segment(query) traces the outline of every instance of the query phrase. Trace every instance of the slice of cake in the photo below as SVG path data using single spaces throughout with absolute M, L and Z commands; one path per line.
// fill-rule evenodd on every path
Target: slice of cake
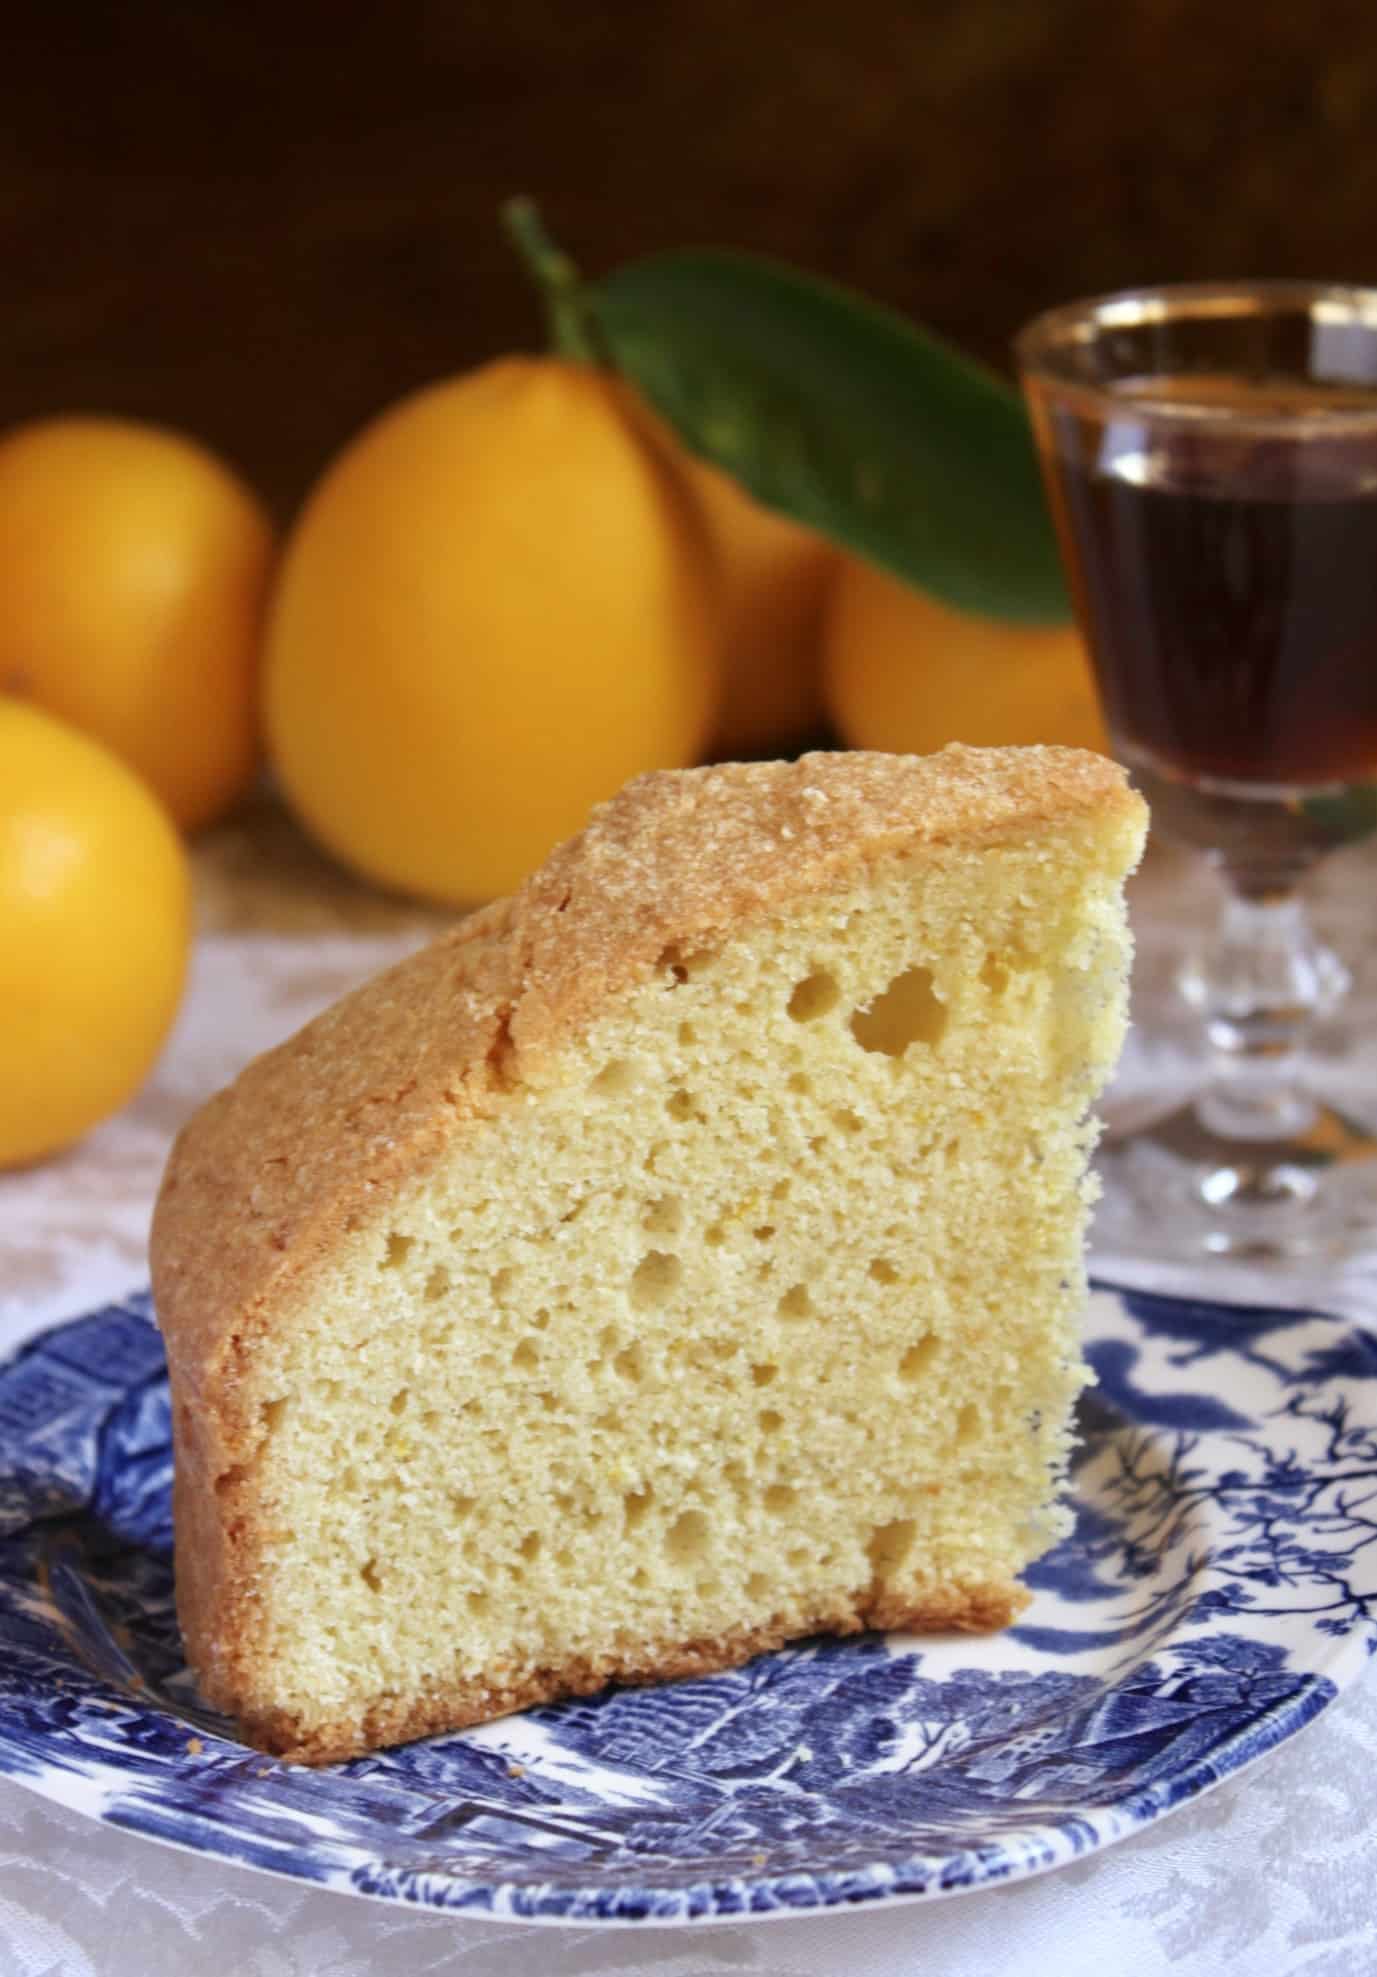
M 1086 1375 L 1077 1350 L 1090 1107 L 1121 1044 L 1129 951 L 1120 886 L 1143 844 L 1144 808 L 1109 761 L 1070 750 L 950 751 L 925 760 L 856 754 L 648 776 L 629 786 L 520 890 L 334 1007 L 205 1106 L 177 1142 L 156 1213 L 152 1263 L 175 1400 L 177 1599 L 201 1687 L 263 1749 L 325 1761 L 605 1684 L 710 1672 L 814 1630 L 994 1628 L 1020 1609 L 1019 1570 L 1056 1537 L 1071 1404 Z

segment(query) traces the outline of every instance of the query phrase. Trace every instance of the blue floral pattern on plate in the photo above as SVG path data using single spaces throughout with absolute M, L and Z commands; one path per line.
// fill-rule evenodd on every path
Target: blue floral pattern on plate
M 1377 1646 L 1377 1349 L 1364 1335 L 1308 1310 L 1236 1307 L 1101 1289 L 1090 1302 L 1087 1348 L 1099 1379 L 1081 1405 L 1083 1439 L 1071 1485 L 1076 1530 L 1027 1575 L 1035 1596 L 1020 1624 L 996 1637 L 822 1639 L 761 1658 L 738 1671 L 650 1690 L 615 1691 L 323 1770 L 292 1768 L 245 1748 L 199 1700 L 182 1660 L 172 1604 L 168 1397 L 162 1349 L 145 1296 L 46 1332 L 0 1370 L 0 1770 L 79 1811 L 155 1838 L 354 1893 L 511 1919 L 589 1923 L 709 1919 L 953 1893 L 1055 1867 L 1131 1832 L 1251 1762 L 1318 1714 Z

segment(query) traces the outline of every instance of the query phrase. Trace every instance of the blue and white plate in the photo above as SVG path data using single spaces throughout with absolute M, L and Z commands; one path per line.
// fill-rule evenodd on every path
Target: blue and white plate
M 1072 1482 L 1076 1532 L 1028 1575 L 1035 1597 L 1019 1625 L 996 1637 L 826 1639 L 763 1657 L 738 1672 L 553 1707 L 325 1770 L 296 1769 L 243 1747 L 198 1700 L 182 1661 L 171 1601 L 168 1386 L 147 1299 L 136 1298 L 44 1334 L 0 1371 L 0 1769 L 70 1808 L 154 1838 L 353 1893 L 510 1919 L 591 1923 L 704 1920 L 955 1893 L 1055 1867 L 1129 1834 L 1253 1761 L 1318 1715 L 1377 1647 L 1377 1348 L 1358 1332 L 1305 1310 L 1243 1308 L 1101 1290 L 1091 1301 L 1088 1348 L 1100 1380 L 1082 1404 L 1083 1447 Z

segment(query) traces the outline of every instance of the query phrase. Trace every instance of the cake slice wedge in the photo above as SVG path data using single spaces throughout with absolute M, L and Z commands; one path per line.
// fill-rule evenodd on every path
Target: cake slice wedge
M 152 1239 L 154 1286 L 172 1374 L 178 1610 L 200 1686 L 264 1750 L 322 1762 L 603 1685 L 705 1673 L 816 1630 L 995 1628 L 1021 1608 L 1020 1570 L 1058 1535 L 1071 1405 L 1086 1376 L 1077 1343 L 1092 1104 L 1121 1045 L 1129 954 L 1121 883 L 1142 849 L 1145 810 L 1109 761 L 1073 750 L 950 750 L 929 759 L 849 753 L 647 776 L 629 785 L 519 890 L 338 1004 L 216 1096 L 181 1134 L 164 1178 Z

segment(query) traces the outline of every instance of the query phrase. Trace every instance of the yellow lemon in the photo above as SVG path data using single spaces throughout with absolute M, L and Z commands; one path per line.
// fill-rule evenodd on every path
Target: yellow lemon
M 684 453 L 684 470 L 706 523 L 716 557 L 723 592 L 725 668 L 722 705 L 712 742 L 713 753 L 725 757 L 787 751 L 822 725 L 821 641 L 825 600 L 838 559 L 836 551 L 815 533 L 758 503 L 727 474 Z
M 145 1078 L 172 1023 L 183 985 L 189 945 L 190 891 L 186 857 L 175 828 L 151 792 L 106 748 L 31 706 L 0 696 L 0 1168 L 32 1162 L 66 1146 L 126 1101 Z
M 628 387 L 623 398 L 629 410 L 687 487 L 703 523 L 716 565 L 722 612 L 723 676 L 721 702 L 708 748 L 718 758 L 783 753 L 815 733 L 825 721 L 821 674 L 823 620 L 830 584 L 840 559 L 836 550 L 818 534 L 756 501 L 734 477 L 685 448 L 669 425 Z
M 128 420 L 71 416 L 22 426 L 0 440 L 0 691 L 28 698 L 102 741 L 140 774 L 185 829 L 205 824 L 226 809 L 253 777 L 257 753 L 256 667 L 272 544 L 270 525 L 260 503 L 230 471 L 198 444 L 171 432 Z
M 618 384 L 594 368 L 553 359 L 508 358 L 416 394 L 385 414 L 348 447 L 314 492 L 288 542 L 270 616 L 265 656 L 265 710 L 271 753 L 287 796 L 308 827 L 342 859 L 376 881 L 446 901 L 467 903 L 507 891 L 635 772 L 695 761 L 717 707 L 721 620 L 709 549 L 680 480 L 627 413 Z
M 959 612 L 859 559 L 845 557 L 834 587 L 825 633 L 824 681 L 829 708 L 845 740 L 854 747 L 918 753 L 932 752 L 955 740 L 975 745 L 1059 743 L 1104 751 L 1108 747 L 1084 645 L 1075 627 L 1015 624 Z

